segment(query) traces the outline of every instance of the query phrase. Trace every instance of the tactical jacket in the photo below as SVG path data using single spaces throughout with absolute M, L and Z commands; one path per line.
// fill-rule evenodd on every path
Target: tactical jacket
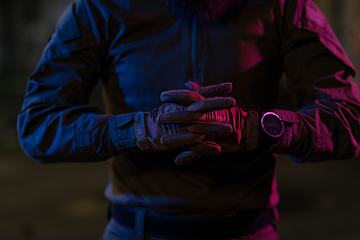
M 276 166 L 276 153 L 289 154 L 298 162 L 312 162 L 353 158 L 359 154 L 360 128 L 359 120 L 360 104 L 358 88 L 349 78 L 355 75 L 355 71 L 326 20 L 312 0 L 255 0 L 239 1 L 217 21 L 207 21 L 199 19 L 188 20 L 171 16 L 162 0 L 79 0 L 68 6 L 60 18 L 55 32 L 49 40 L 37 67 L 29 79 L 23 107 L 18 119 L 18 127 L 20 143 L 27 155 L 41 163 L 110 161 L 110 180 L 105 194 L 112 202 L 131 207 L 145 207 L 156 213 L 181 215 L 212 214 L 273 207 L 279 202 L 275 178 Z M 159 96 L 164 90 L 183 89 L 186 81 L 193 81 L 203 86 L 224 82 L 233 82 L 233 91 L 228 95 L 236 99 L 237 105 L 245 111 L 253 109 L 270 110 L 278 112 L 285 122 L 286 128 L 280 143 L 273 147 L 271 152 L 258 149 L 203 157 L 180 168 L 173 163 L 178 151 L 144 153 L 137 148 L 134 136 L 133 118 L 136 111 L 148 111 L 161 105 Z M 276 109 L 280 79 L 285 73 L 288 89 L 292 92 L 296 111 Z M 92 90 L 97 83 L 102 84 L 106 113 L 88 104 Z

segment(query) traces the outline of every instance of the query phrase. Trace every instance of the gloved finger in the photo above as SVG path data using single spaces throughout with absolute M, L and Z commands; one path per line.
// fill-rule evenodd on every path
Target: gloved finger
M 186 83 L 185 84 L 188 89 L 198 93 L 205 97 L 209 97 L 222 96 L 227 94 L 231 92 L 232 90 L 232 84 L 231 82 L 223 83 L 218 84 L 209 86 L 203 87 L 193 82 L 190 81 Z
M 205 113 L 195 112 L 189 112 L 185 111 L 187 112 L 174 112 L 162 113 L 157 116 L 157 122 L 161 124 L 180 124 L 184 123 L 185 124 L 189 123 L 204 122 L 206 117 L 205 115 L 207 115 Z
M 166 91 L 161 93 L 160 97 L 161 101 L 165 102 L 169 102 L 176 103 L 184 105 L 189 105 L 200 100 L 204 99 L 205 97 L 196 92 L 188 90 L 169 90 L 171 91 Z
M 228 123 L 229 119 L 229 112 L 226 110 L 218 110 L 220 111 L 215 111 L 207 113 L 195 112 L 186 112 L 188 111 L 180 112 L 168 112 L 159 114 L 156 121 L 161 124 L 188 124 L 205 122 L 210 123 Z
M 183 152 L 177 156 L 175 160 L 175 164 L 179 166 L 184 165 L 193 161 L 203 156 L 202 154 L 199 154 L 195 152 L 191 151 L 185 151 Z
M 198 144 L 195 145 L 190 148 L 193 151 L 200 154 L 207 155 L 216 155 L 220 154 L 221 150 L 221 146 L 213 142 L 209 141 L 203 141 L 202 143 Z
M 201 87 L 201 86 L 193 82 L 184 83 L 189 90 L 172 90 L 163 92 L 160 96 L 161 101 L 166 102 L 171 102 L 186 105 L 196 102 L 205 98 L 211 97 L 222 96 L 232 91 L 232 83 L 222 83 L 205 87 Z
M 230 135 L 234 130 L 231 124 L 225 121 L 226 117 L 219 117 L 213 116 L 217 114 L 211 114 L 212 119 L 207 119 L 206 114 L 193 112 L 179 112 L 175 113 L 166 113 L 160 114 L 157 118 L 157 122 L 162 125 L 166 128 L 167 126 L 186 125 L 181 127 L 185 132 L 200 133 L 210 135 Z
M 206 121 L 204 119 L 206 114 L 205 113 L 193 112 L 170 112 L 168 113 L 162 113 L 157 116 L 157 122 L 161 124 L 189 124 L 198 122 L 202 122 Z
M 220 98 L 211 98 L 203 99 L 189 105 L 186 109 L 188 111 L 192 111 L 203 112 L 203 113 L 215 111 L 217 110 L 228 109 L 233 107 L 237 105 L 235 99 L 228 97 L 222 97 Z
M 160 140 L 161 144 L 169 147 L 176 146 L 182 146 L 191 145 L 203 142 L 206 136 L 209 138 L 215 135 L 228 136 L 232 133 L 232 127 L 228 125 L 226 126 L 216 126 L 216 124 L 196 124 L 196 126 L 192 126 L 186 129 L 187 132 L 177 133 L 173 134 L 169 134 L 162 136 Z
M 232 110 L 233 108 L 229 109 L 231 110 L 222 110 L 214 111 L 206 113 L 196 112 L 190 112 L 186 111 L 180 112 L 168 112 L 160 113 L 157 117 L 156 121 L 161 124 L 181 124 L 204 123 L 214 123 L 219 124 L 226 123 L 230 123 L 230 118 L 234 111 Z
M 169 147 L 180 146 L 187 146 L 191 145 L 198 144 L 204 141 L 205 137 L 203 134 L 191 133 L 187 133 L 183 132 L 185 133 L 180 133 L 162 136 L 160 140 L 161 144 L 162 144 Z
M 178 155 L 175 160 L 176 165 L 183 165 L 191 162 L 205 155 L 216 155 L 220 154 L 221 150 L 221 148 L 218 144 L 211 142 L 206 141 L 196 145 L 191 148 L 191 151 L 185 151 Z
M 233 131 L 233 128 L 231 124 L 223 123 L 197 123 L 199 124 L 194 124 L 187 127 L 187 131 L 188 131 L 191 133 L 197 133 L 207 135 L 221 135 L 226 136 L 230 135 Z
M 180 125 L 184 125 L 177 128 L 181 128 L 182 133 L 195 133 L 209 135 L 219 135 L 226 136 L 230 135 L 233 131 L 234 130 L 231 124 L 227 123 L 211 123 L 207 122 L 191 123 L 188 126 L 189 122 L 185 122 Z M 175 129 L 179 124 L 163 124 L 164 129 L 169 131 L 167 132 L 173 132 L 172 129 Z M 164 136 L 168 137 L 172 137 L 177 134 L 181 134 L 179 133 L 175 133 L 166 135 Z

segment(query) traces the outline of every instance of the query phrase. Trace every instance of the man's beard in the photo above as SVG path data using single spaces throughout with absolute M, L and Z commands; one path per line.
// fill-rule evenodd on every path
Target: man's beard
M 226 12 L 229 7 L 231 0 L 165 0 L 166 5 L 170 12 L 176 17 L 183 17 L 191 20 L 194 19 L 199 18 L 207 20 L 216 20 L 220 18 L 222 14 Z

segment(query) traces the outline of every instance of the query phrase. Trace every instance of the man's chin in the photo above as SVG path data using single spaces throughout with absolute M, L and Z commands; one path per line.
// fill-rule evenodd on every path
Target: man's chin
M 177 18 L 185 18 L 191 20 L 200 18 L 205 20 L 212 21 L 217 20 L 228 10 L 229 6 L 230 0 L 171 0 L 165 0 L 166 5 L 171 14 Z

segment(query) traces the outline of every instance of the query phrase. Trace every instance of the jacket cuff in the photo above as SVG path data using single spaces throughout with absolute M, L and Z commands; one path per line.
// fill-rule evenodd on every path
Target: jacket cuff
M 115 155 L 119 154 L 122 151 L 126 149 L 132 148 L 137 146 L 136 143 L 135 133 L 134 120 L 135 113 L 130 113 L 128 114 L 116 115 L 109 119 L 110 123 L 109 134 L 110 138 L 110 142 L 114 151 L 115 151 Z
M 301 122 L 299 117 L 296 112 L 285 110 L 270 110 L 276 113 L 280 116 L 284 123 L 284 131 L 278 142 L 272 146 L 271 151 L 275 153 L 282 154 L 286 154 L 290 155 L 292 159 L 296 162 L 301 162 L 300 158 L 297 153 L 306 152 L 301 150 Z

